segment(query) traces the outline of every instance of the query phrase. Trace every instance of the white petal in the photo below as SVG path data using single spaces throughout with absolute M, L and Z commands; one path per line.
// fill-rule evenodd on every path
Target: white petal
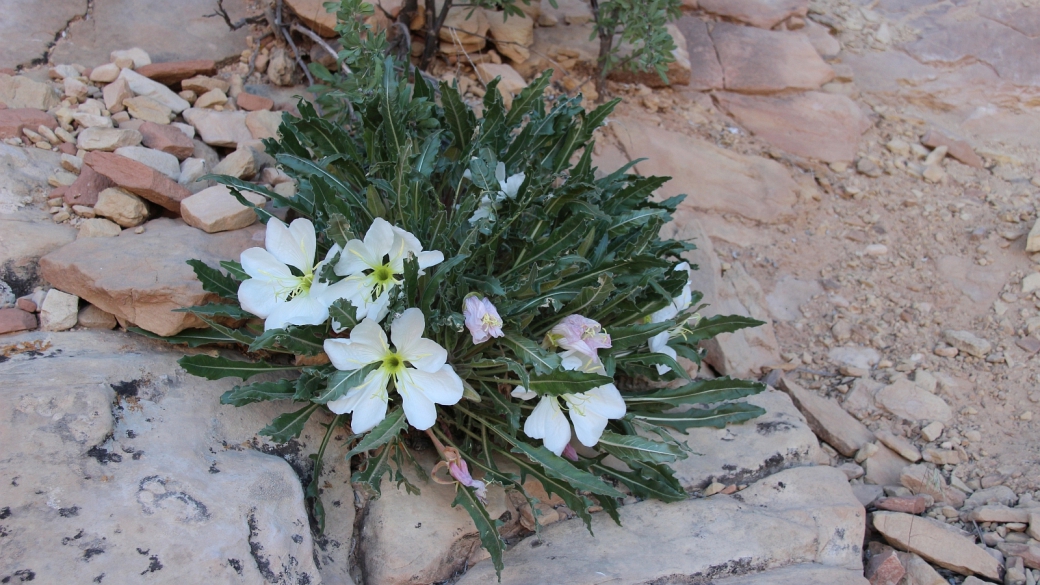
M 385 220 L 381 218 L 375 218 L 364 238 L 364 245 L 369 249 L 370 253 L 381 260 L 383 256 L 389 253 L 394 239 L 394 233 L 391 225 Z
M 251 248 L 244 251 L 240 257 L 243 270 L 254 279 L 276 282 L 281 282 L 294 277 L 284 262 L 279 261 L 276 257 L 266 250 L 261 248 Z
M 407 347 L 421 338 L 425 327 L 425 318 L 421 310 L 417 308 L 409 308 L 402 313 L 391 325 L 390 329 L 391 333 L 390 337 L 396 349 L 400 351 Z
M 348 278 L 332 284 L 325 284 L 320 290 L 316 290 L 319 283 L 312 284 L 311 292 L 314 294 L 327 306 L 331 306 L 334 302 L 340 299 L 350 299 L 359 292 L 358 287 L 356 282 L 348 282 Z
M 387 339 L 383 329 L 374 321 L 368 319 L 364 319 L 351 331 L 350 338 L 352 342 L 363 343 L 382 349 L 384 352 L 388 350 Z
M 674 302 L 651 314 L 651 323 L 658 323 L 672 319 L 679 313 L 675 306 Z
M 337 263 L 334 270 L 337 275 L 344 276 L 355 275 L 378 266 L 382 264 L 382 256 L 378 255 L 359 240 L 352 240 L 347 242 L 346 246 Z
M 667 343 L 670 337 L 668 331 L 664 331 L 648 339 L 648 345 L 651 352 L 661 353 L 663 347 L 667 347 Z
M 306 273 L 311 271 L 314 263 L 313 228 L 309 221 L 301 219 L 293 222 L 298 226 L 295 230 L 291 230 L 275 218 L 271 218 L 267 225 L 265 246 L 270 253 L 282 263 L 295 267 Z M 307 257 L 308 247 L 307 239 L 297 239 L 298 233 L 303 231 L 310 226 L 310 255 Z M 299 221 L 306 222 L 306 225 L 295 223 Z
M 372 319 L 377 322 L 382 322 L 383 318 L 389 313 L 389 290 L 367 304 L 367 314 L 369 319 Z
M 594 447 L 598 442 L 600 437 L 608 422 L 607 418 L 591 410 L 587 409 L 580 411 L 572 408 L 570 411 L 570 418 L 574 426 L 575 434 L 580 442 L 587 447 Z
M 403 229 L 396 226 L 391 227 L 395 234 L 402 238 L 406 246 L 407 251 L 413 254 L 419 254 L 423 248 L 419 240 L 411 233 Z
M 422 393 L 434 403 L 444 405 L 454 405 L 460 400 L 463 394 L 463 382 L 450 366 L 445 364 L 435 372 L 428 372 L 407 368 L 401 375 L 398 381 L 402 386 L 406 387 L 409 394 L 415 391 Z
M 423 393 L 420 389 L 405 381 L 403 375 L 398 381 L 397 389 L 402 398 L 402 404 L 405 412 L 406 418 L 410 425 L 420 430 L 426 430 L 433 426 L 436 420 L 436 408 L 433 401 Z
M 294 239 L 299 245 L 303 255 L 307 262 L 305 267 L 300 267 L 302 271 L 311 268 L 314 264 L 316 253 L 316 234 L 314 226 L 310 220 L 303 218 L 298 218 L 290 223 L 289 229 Z
M 406 348 L 397 348 L 398 352 L 402 355 L 403 359 L 408 362 L 416 369 L 425 372 L 437 372 L 440 368 L 446 364 L 447 354 L 447 350 L 434 341 L 426 338 L 420 338 L 407 346 Z
M 265 320 L 265 330 L 283 328 L 288 325 L 318 325 L 324 323 L 329 317 L 328 306 L 307 294 L 303 294 L 295 297 L 288 302 L 278 305 Z
M 351 412 L 355 413 L 351 421 L 351 428 L 354 433 L 360 433 L 369 430 L 385 418 L 388 400 L 386 390 L 387 376 L 379 371 L 375 371 L 370 374 L 362 384 L 348 391 L 344 397 L 326 404 L 333 413 L 340 414 Z
M 620 393 L 615 385 L 611 383 L 598 387 L 586 392 L 585 395 L 591 399 L 587 404 L 587 408 L 609 419 L 619 419 L 624 417 L 626 413 L 626 404 Z
M 525 386 L 516 386 L 511 392 L 511 396 L 526 401 L 537 397 L 537 393 L 530 391 L 526 390 Z
M 278 297 L 278 286 L 275 282 L 252 278 L 242 282 L 238 290 L 238 297 L 241 307 L 246 311 L 265 319 L 281 302 Z
M 560 409 L 557 398 L 544 395 L 531 414 L 525 422 L 524 431 L 530 437 L 543 440 L 545 447 L 559 456 L 570 439 L 570 427 L 565 416 Z
M 391 247 L 388 253 L 389 259 L 388 265 L 393 273 L 400 274 L 404 272 L 404 259 L 411 255 L 406 242 L 401 236 L 395 233 Z
M 656 350 L 651 350 L 669 356 L 674 360 L 677 359 L 677 353 L 675 349 L 665 344 L 664 346 Z M 670 366 L 659 364 L 654 364 L 660 376 L 663 375 L 671 371 Z
M 444 261 L 444 255 L 442 251 L 432 251 L 420 252 L 417 256 L 417 262 L 420 270 L 434 266 Z
M 504 162 L 498 162 L 496 166 L 495 173 L 496 180 L 500 183 L 506 182 L 506 168 Z

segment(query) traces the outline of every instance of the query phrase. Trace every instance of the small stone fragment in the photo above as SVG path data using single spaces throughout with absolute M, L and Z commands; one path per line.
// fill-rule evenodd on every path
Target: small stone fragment
M 272 110 L 274 107 L 274 101 L 268 98 L 254 95 L 246 92 L 241 92 L 236 98 L 236 104 L 241 110 L 251 111 Z
M 140 146 L 129 146 L 116 149 L 115 154 L 141 163 L 162 173 L 171 179 L 176 181 L 179 177 L 180 171 L 180 165 L 178 159 L 173 155 L 157 150 Z
M 139 96 L 134 98 L 124 99 L 123 104 L 131 117 L 148 122 L 152 122 L 158 124 L 169 124 L 173 116 L 172 110 L 165 105 L 147 96 Z
M 865 570 L 865 574 L 871 585 L 897 585 L 906 572 L 897 555 L 895 550 L 889 548 L 881 553 L 873 556 L 868 562 Z
M 921 429 L 921 436 L 925 441 L 932 442 L 938 439 L 942 434 L 944 430 L 944 426 L 942 422 L 934 421 Z
M 116 80 L 121 70 L 115 63 L 107 63 L 94 68 L 91 72 L 89 77 L 90 81 L 98 83 L 110 83 Z
M 125 110 L 124 102 L 134 97 L 129 84 L 125 79 L 118 79 L 113 82 L 105 86 L 102 92 L 106 108 L 112 113 L 116 113 Z
M 874 434 L 880 441 L 904 458 L 913 463 L 921 460 L 922 456 L 920 452 L 910 441 L 903 437 L 897 436 L 886 430 L 878 430 Z
M 82 130 L 77 137 L 77 148 L 88 151 L 112 151 L 125 146 L 134 146 L 140 144 L 142 137 L 137 130 L 93 127 Z
M 225 185 L 217 185 L 203 190 L 181 201 L 181 216 L 187 224 L 210 233 L 239 229 L 250 226 L 257 221 L 256 213 L 250 208 L 240 203 Z M 242 195 L 250 202 L 261 207 L 266 203 L 266 198 L 256 193 L 245 191 Z
M 943 332 L 943 338 L 945 342 L 961 351 L 976 357 L 985 357 L 990 351 L 992 347 L 990 342 L 980 338 L 969 331 L 947 330 Z
M 212 108 L 215 106 L 222 106 L 226 104 L 229 98 L 219 89 L 214 89 L 198 97 L 193 105 L 196 108 Z
M 938 565 L 964 575 L 978 574 L 994 580 L 1000 577 L 1000 563 L 993 557 L 958 530 L 929 518 L 894 512 L 879 512 L 874 514 L 873 523 L 876 529 L 894 546 L 913 552 Z
M 115 316 L 91 304 L 88 304 L 79 311 L 78 322 L 79 326 L 94 329 L 103 329 L 110 330 L 115 328 L 117 324 Z
M 884 498 L 877 501 L 875 505 L 880 509 L 889 511 L 900 512 L 917 515 L 921 514 L 934 504 L 934 500 L 931 496 L 924 494 L 920 494 L 912 496 L 901 496 Z
M 136 72 L 150 79 L 166 85 L 171 85 L 196 76 L 205 75 L 212 75 L 216 73 L 216 63 L 212 60 L 191 60 L 185 61 L 154 63 L 143 66 L 135 67 Z
M 254 177 L 259 170 L 259 165 L 255 151 L 250 147 L 241 147 L 229 155 L 214 167 L 212 172 L 216 174 L 233 176 L 237 178 L 248 179 Z
M 18 308 L 2 308 L 0 311 L 0 335 L 17 332 L 36 329 L 37 325 L 37 317 L 31 313 Z
M 100 216 L 108 218 L 123 227 L 134 227 L 144 222 L 147 218 L 148 210 L 144 202 L 135 195 L 121 188 L 114 187 L 105 190 L 99 194 L 97 203 L 94 207 L 95 213 Z
M 944 502 L 956 508 L 963 506 L 966 498 L 965 493 L 949 485 L 938 470 L 923 464 L 918 464 L 905 467 L 900 474 L 899 480 L 902 485 L 916 494 L 926 494 L 930 496 L 937 502 Z
M 112 153 L 94 151 L 86 155 L 84 162 L 98 173 L 107 177 L 117 185 L 130 192 L 176 213 L 180 211 L 180 201 L 189 196 L 189 191 L 162 173 L 148 166 Z
M 62 331 L 73 328 L 77 322 L 79 297 L 54 289 L 48 291 L 41 307 L 40 318 L 41 328 L 47 331 Z
M 81 238 L 96 237 L 114 237 L 119 235 L 121 228 L 116 224 L 108 219 L 100 218 L 90 218 L 81 222 L 78 227 L 77 239 Z
M 114 63 L 124 60 L 130 60 L 135 69 L 151 64 L 150 56 L 147 52 L 140 48 L 134 48 L 123 50 L 115 50 L 110 53 L 110 60 Z

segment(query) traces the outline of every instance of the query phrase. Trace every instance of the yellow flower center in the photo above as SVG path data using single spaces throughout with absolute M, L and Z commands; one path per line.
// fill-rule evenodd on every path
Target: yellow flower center
M 490 314 L 486 314 L 482 316 L 481 321 L 484 326 L 490 328 L 499 327 L 502 325 L 502 321 L 494 316 Z
M 399 354 L 388 350 L 382 359 L 382 369 L 392 376 L 397 376 L 405 370 L 405 363 L 403 359 Z

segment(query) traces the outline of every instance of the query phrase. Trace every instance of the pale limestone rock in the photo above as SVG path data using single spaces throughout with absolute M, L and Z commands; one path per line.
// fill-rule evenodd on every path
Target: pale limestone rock
M 134 48 L 123 50 L 115 50 L 110 53 L 110 60 L 113 62 L 129 59 L 132 63 L 134 68 L 139 68 L 148 65 L 152 63 L 150 56 L 147 52 L 140 48 L 134 47 Z
M 251 225 L 257 221 L 257 216 L 253 209 L 241 204 L 225 185 L 215 185 L 199 192 L 181 201 L 181 214 L 185 223 L 209 233 L 213 233 L 240 229 Z M 241 194 L 253 204 L 262 207 L 266 202 L 266 198 L 258 194 L 246 191 Z
M 229 98 L 218 87 L 198 96 L 192 107 L 199 108 L 212 108 L 218 105 L 222 106 L 226 104 Z
M 206 161 L 199 158 L 186 158 L 181 164 L 178 182 L 194 193 L 196 193 L 210 186 L 211 182 L 207 181 L 200 182 L 196 180 L 208 173 Z
M 98 83 L 110 83 L 116 80 L 121 70 L 119 66 L 113 63 L 107 63 L 94 68 L 91 72 L 89 78 L 92 81 Z
M 189 108 L 189 104 L 166 86 L 143 76 L 129 69 L 123 69 L 118 78 L 126 80 L 131 90 L 138 96 L 146 96 L 167 107 L 175 113 L 180 113 Z
M 923 558 L 940 566 L 965 575 L 978 574 L 994 580 L 998 579 L 1000 574 L 1000 563 L 983 549 L 974 544 L 974 539 L 953 527 L 929 518 L 894 512 L 876 512 L 873 518 L 874 527 L 894 546 L 918 554 Z
M 202 141 L 213 146 L 236 148 L 241 143 L 248 142 L 255 139 L 246 124 L 247 113 L 238 111 L 232 112 L 219 112 L 212 110 L 197 108 L 190 108 L 183 112 L 184 119 L 194 127 Z
M 108 218 L 123 227 L 135 227 L 144 222 L 148 214 L 148 209 L 144 201 L 137 196 L 123 189 L 116 187 L 111 187 L 101 192 L 98 196 L 98 200 L 94 207 L 95 213 L 102 217 Z
M 113 120 L 109 117 L 95 114 L 76 112 L 78 113 L 73 114 L 73 118 L 80 127 L 87 128 L 97 127 L 100 128 L 110 128 L 114 127 Z
M 82 238 L 105 237 L 113 237 L 118 236 L 121 231 L 121 227 L 109 219 L 99 218 L 89 218 L 81 222 L 78 227 L 77 239 Z
M 0 102 L 12 109 L 29 108 L 48 111 L 58 105 L 59 101 L 58 93 L 48 84 L 35 81 L 27 77 L 19 75 L 11 76 L 0 73 Z
M 252 147 L 241 147 L 230 154 L 219 163 L 212 170 L 213 174 L 228 175 L 238 178 L 247 179 L 254 177 L 259 170 L 259 166 L 257 154 Z
M 111 83 L 105 86 L 102 93 L 106 107 L 110 112 L 115 113 L 120 112 L 125 110 L 124 102 L 134 96 L 129 84 L 125 79 L 118 79 Z
M 51 289 L 47 294 L 40 309 L 40 328 L 46 331 L 62 331 L 70 329 L 76 325 L 77 321 L 79 297 L 61 291 L 57 289 Z
M 180 165 L 177 157 L 171 154 L 157 150 L 140 146 L 128 146 L 115 149 L 116 154 L 141 163 L 162 173 L 175 181 L 180 177 Z
M 115 328 L 117 324 L 115 316 L 100 309 L 91 304 L 87 304 L 79 311 L 78 322 L 79 326 L 91 329 L 99 329 L 110 330 Z
M 148 96 L 139 96 L 123 100 L 123 104 L 129 114 L 133 118 L 158 124 L 169 124 L 174 112 L 167 106 Z
M 245 124 L 250 134 L 254 140 L 259 140 L 267 138 L 273 138 L 277 139 L 279 135 L 279 129 L 282 119 L 282 113 L 265 110 L 250 112 L 245 116 Z
M 83 129 L 77 137 L 77 148 L 88 151 L 94 150 L 113 151 L 121 147 L 140 145 L 143 136 L 137 131 L 130 129 L 100 128 L 96 127 Z
M 810 427 L 819 437 L 847 457 L 851 457 L 865 444 L 874 440 L 874 434 L 860 422 L 851 416 L 834 400 L 805 389 L 786 378 L 781 378 L 780 386 L 792 399 L 794 403 L 806 418 Z
M 953 417 L 953 412 L 950 406 L 940 397 L 930 393 L 907 380 L 899 380 L 894 383 L 881 389 L 875 396 L 875 402 L 887 411 L 904 419 L 912 421 L 937 421 L 948 424 Z

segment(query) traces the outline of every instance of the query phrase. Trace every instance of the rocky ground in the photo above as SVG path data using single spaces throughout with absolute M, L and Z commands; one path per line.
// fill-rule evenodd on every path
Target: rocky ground
M 695 429 L 685 438 L 700 455 L 676 465 L 692 499 L 677 504 L 625 501 L 622 529 L 597 514 L 594 541 L 562 503 L 529 482 L 538 510 L 500 490 L 490 497 L 510 549 L 504 583 L 903 584 L 1040 583 L 1040 389 L 1040 275 L 1040 229 L 1036 229 L 1040 8 L 1027 0 L 686 0 L 682 18 L 669 28 L 678 46 L 667 86 L 654 76 L 616 74 L 605 87 L 625 99 L 596 145 L 599 165 L 611 169 L 638 158 L 637 172 L 673 176 L 660 195 L 689 194 L 665 235 L 697 241 L 695 282 L 709 304 L 702 314 L 741 313 L 769 323 L 712 342 L 701 374 L 763 378 L 775 389 L 751 399 L 769 412 L 761 419 L 723 430 Z M 120 3 L 113 0 L 0 1 L 0 32 L 0 238 L 0 439 L 7 448 L 0 458 L 0 578 L 3 582 L 492 583 L 496 580 L 466 513 L 450 507 L 451 487 L 427 484 L 420 499 L 387 486 L 378 500 L 354 493 L 340 452 L 322 480 L 330 527 L 322 535 L 311 528 L 300 490 L 322 431 L 316 422 L 290 445 L 273 445 L 254 435 L 282 406 L 223 407 L 215 400 L 227 385 L 190 378 L 174 364 L 181 351 L 122 331 L 131 325 L 165 336 L 200 324 L 172 310 L 207 298 L 183 261 L 231 259 L 263 239 L 252 214 L 220 187 L 193 181 L 209 171 L 234 175 L 288 194 L 295 188 L 262 149 L 306 81 L 298 61 L 329 61 L 333 23 L 316 0 L 287 0 L 269 7 L 225 1 L 230 20 L 265 14 L 292 30 L 295 48 L 262 22 L 230 32 L 210 1 Z M 514 93 L 543 68 L 556 68 L 553 90 L 597 97 L 589 78 L 598 45 L 589 40 L 591 12 L 583 0 L 559 0 L 505 21 L 496 13 L 450 17 L 432 73 L 457 82 L 475 105 L 495 75 Z M 372 22 L 384 26 L 401 6 L 385 0 Z M 548 527 L 533 535 L 533 513 Z

